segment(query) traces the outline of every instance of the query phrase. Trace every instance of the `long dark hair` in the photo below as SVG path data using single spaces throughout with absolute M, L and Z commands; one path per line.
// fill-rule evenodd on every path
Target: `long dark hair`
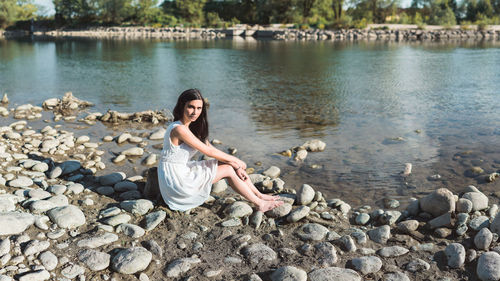
M 199 90 L 197 89 L 188 89 L 181 93 L 179 97 L 176 105 L 173 111 L 174 121 L 181 120 L 183 116 L 185 105 L 189 102 L 193 100 L 201 100 L 203 104 L 202 107 L 202 111 L 200 115 L 196 121 L 190 123 L 189 128 L 194 135 L 204 143 L 208 137 L 208 131 L 207 108 L 206 103 Z

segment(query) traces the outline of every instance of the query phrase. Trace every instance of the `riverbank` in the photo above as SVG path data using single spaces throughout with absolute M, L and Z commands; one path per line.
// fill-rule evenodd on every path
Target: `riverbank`
M 323 40 L 344 41 L 367 40 L 412 41 L 434 41 L 457 40 L 500 40 L 500 26 L 490 26 L 484 30 L 479 30 L 474 26 L 463 30 L 458 26 L 445 28 L 441 26 L 427 26 L 423 29 L 419 29 L 416 25 L 408 25 L 380 24 L 378 25 L 370 25 L 364 29 L 321 30 L 317 29 L 300 30 L 296 29 L 273 27 L 235 28 L 225 29 L 203 28 L 183 28 L 121 27 L 96 27 L 85 29 L 73 30 L 69 29 L 37 31 L 33 32 L 33 36 L 72 37 L 105 38 L 126 39 L 145 39 L 149 38 L 168 39 L 212 39 L 230 37 L 250 37 L 260 39 L 289 40 Z M 0 31 L 0 37 L 17 37 L 31 35 L 26 31 Z
M 146 174 L 141 172 L 156 164 L 165 131 L 161 113 L 143 112 L 135 114 L 90 112 L 91 104 L 68 95 L 61 99 L 47 99 L 41 106 L 23 105 L 12 107 L 5 103 L 0 109 L 2 123 L 0 143 L 1 171 L 0 186 L 0 280 L 43 280 L 63 278 L 82 280 L 205 280 L 286 280 L 287 275 L 297 280 L 453 280 L 499 280 L 500 248 L 497 241 L 500 230 L 500 218 L 495 200 L 486 190 L 485 186 L 498 183 L 498 175 L 474 166 L 466 175 L 476 178 L 481 190 L 473 186 L 454 187 L 460 192 L 453 193 L 445 188 L 438 189 L 439 177 L 432 178 L 437 190 L 409 200 L 408 206 L 402 206 L 398 200 L 386 198 L 381 209 L 369 205 L 353 207 L 341 198 L 329 198 L 306 182 L 294 191 L 283 179 L 283 170 L 278 167 L 252 167 L 252 181 L 265 192 L 278 194 L 287 203 L 275 210 L 264 214 L 253 209 L 251 204 L 228 190 L 224 181 L 214 184 L 211 196 L 204 205 L 186 213 L 171 212 L 155 195 L 154 173 Z M 322 153 L 323 144 L 317 141 L 285 152 L 300 161 L 310 153 Z M 109 130 L 107 135 L 91 133 L 98 124 L 104 124 Z M 214 145 L 227 149 L 217 140 Z M 459 156 L 465 160 L 471 152 Z

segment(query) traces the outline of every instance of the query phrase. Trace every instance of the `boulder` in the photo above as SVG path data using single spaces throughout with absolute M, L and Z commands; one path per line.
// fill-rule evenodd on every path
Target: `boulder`
M 424 212 L 426 212 L 436 217 L 442 215 L 446 213 L 455 211 L 455 200 L 452 192 L 445 188 L 441 188 L 424 197 L 419 200 L 420 209 Z

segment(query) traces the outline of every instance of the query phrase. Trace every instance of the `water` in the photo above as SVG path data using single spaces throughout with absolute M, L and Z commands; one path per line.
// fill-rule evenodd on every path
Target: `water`
M 71 90 L 76 97 L 96 103 L 94 110 L 103 112 L 109 109 L 128 112 L 163 108 L 172 109 L 180 92 L 186 88 L 198 87 L 210 101 L 211 137 L 221 139 L 225 145 L 237 147 L 239 156 L 258 169 L 253 163 L 260 160 L 264 168 L 275 165 L 282 167 L 286 186 L 297 188 L 303 183 L 309 183 L 329 196 L 341 197 L 355 204 L 371 203 L 385 196 L 405 198 L 443 186 L 459 191 L 467 184 L 481 185 L 477 180 L 465 177 L 462 173 L 470 166 L 478 164 L 489 173 L 500 169 L 498 144 L 500 139 L 500 43 L 490 42 L 455 44 L 438 43 L 338 42 L 308 42 L 260 41 L 240 39 L 236 40 L 189 41 L 61 39 L 38 39 L 0 40 L 0 93 L 7 92 L 12 102 L 18 104 L 28 103 L 39 104 L 47 98 L 58 97 Z M 328 145 L 324 152 L 310 154 L 304 163 L 296 163 L 274 153 L 299 145 L 312 138 L 319 138 Z M 414 174 L 409 178 L 403 178 L 398 174 L 407 162 L 413 163 Z M 434 174 L 443 175 L 443 181 L 428 181 L 427 177 Z M 497 182 L 480 186 L 492 191 L 500 186 Z M 456 155 L 468 151 L 467 157 Z M 321 168 L 310 168 L 315 163 Z

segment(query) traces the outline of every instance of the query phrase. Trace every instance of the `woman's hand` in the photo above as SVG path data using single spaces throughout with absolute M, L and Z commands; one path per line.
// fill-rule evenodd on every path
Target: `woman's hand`
M 249 177 L 245 170 L 244 169 L 240 167 L 240 168 L 236 170 L 236 173 L 241 180 L 245 181 L 250 178 Z

